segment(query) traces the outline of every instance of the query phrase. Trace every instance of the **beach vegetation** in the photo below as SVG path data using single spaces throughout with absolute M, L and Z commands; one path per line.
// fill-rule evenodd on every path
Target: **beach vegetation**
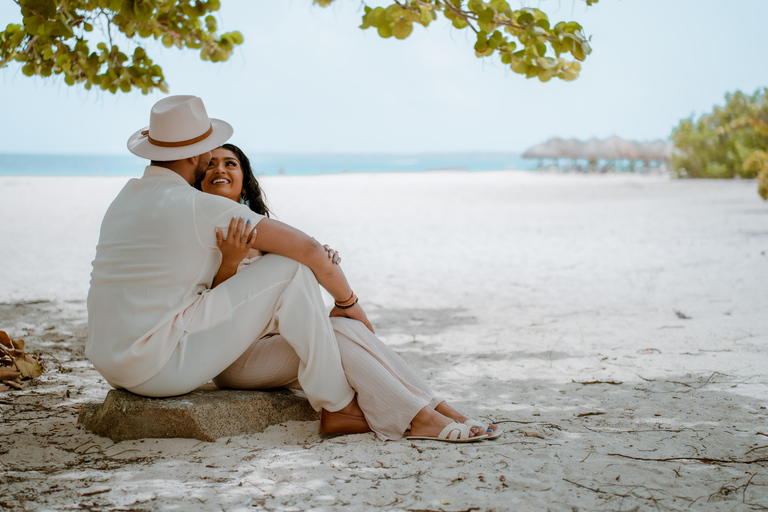
M 137 90 L 147 94 L 155 90 L 169 91 L 162 69 L 149 54 L 146 43 L 154 39 L 166 46 L 197 51 L 202 59 L 213 62 L 226 61 L 245 39 L 239 31 L 218 33 L 218 23 L 213 14 L 221 7 L 220 0 L 12 0 L 20 7 L 20 23 L 10 23 L 0 33 L 0 69 L 18 62 L 24 75 L 47 77 L 60 74 L 67 85 L 80 85 L 89 90 L 94 87 L 113 93 Z M 581 25 L 573 21 L 552 23 L 546 13 L 536 8 L 512 9 L 505 0 L 395 0 L 391 5 L 365 8 L 360 29 L 375 29 L 382 38 L 407 39 L 413 32 L 415 26 L 427 27 L 439 18 L 447 19 L 455 29 L 474 32 L 471 51 L 478 57 L 497 57 L 515 73 L 544 82 L 554 78 L 570 81 L 579 77 L 582 62 L 592 51 Z M 316 4 L 325 7 L 338 0 L 315 0 Z M 584 0 L 588 6 L 599 0 Z
M 752 179 L 757 178 L 759 185 L 759 192 L 763 199 L 768 199 L 768 88 L 763 88 L 750 95 L 739 92 L 725 94 L 725 106 L 715 106 L 711 112 L 704 114 L 697 119 L 693 117 L 682 120 L 672 133 L 672 139 L 675 149 L 672 158 L 672 171 L 678 177 L 723 179 L 736 177 Z

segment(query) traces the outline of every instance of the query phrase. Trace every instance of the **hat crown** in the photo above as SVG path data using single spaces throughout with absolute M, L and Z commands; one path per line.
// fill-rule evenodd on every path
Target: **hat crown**
M 192 95 L 178 95 L 164 98 L 155 103 L 151 110 L 149 125 L 133 133 L 127 141 L 127 149 L 137 156 L 157 161 L 172 161 L 188 158 L 208 152 L 226 142 L 233 134 L 232 125 L 220 119 L 209 118 L 202 99 Z
M 157 102 L 152 108 L 150 116 L 149 135 L 154 140 L 171 143 L 189 140 L 200 136 L 209 130 L 211 126 L 211 122 L 201 98 L 194 96 L 184 96 L 180 95 L 165 98 Z

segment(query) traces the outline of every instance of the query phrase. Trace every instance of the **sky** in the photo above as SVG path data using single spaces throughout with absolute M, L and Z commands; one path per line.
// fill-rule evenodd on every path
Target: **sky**
M 549 14 L 551 22 L 577 20 L 591 38 L 593 52 L 583 64 L 581 77 L 572 83 L 554 79 L 545 84 L 513 73 L 495 57 L 478 59 L 473 52 L 474 37 L 442 23 L 418 27 L 407 40 L 381 39 L 374 30 L 359 30 L 363 4 L 354 0 L 338 0 L 324 9 L 307 0 L 224 0 L 217 16 L 220 31 L 240 30 L 246 41 L 225 64 L 204 63 L 194 51 L 167 50 L 153 40 L 144 45 L 163 70 L 172 94 L 193 94 L 203 97 L 209 116 L 227 120 L 235 127 L 234 144 L 261 153 L 394 153 L 521 152 L 552 137 L 588 139 L 616 135 L 633 140 L 666 139 L 681 119 L 699 115 L 724 102 L 725 93 L 740 90 L 749 94 L 768 85 L 768 0 L 603 0 L 588 8 L 583 0 L 509 0 L 512 6 L 538 7 Z M 63 153 L 128 154 L 125 145 L 130 134 L 148 124 L 150 108 L 163 94 L 111 93 L 66 86 L 61 78 L 26 78 L 16 64 L 0 70 L 0 153 Z M 10 0 L 0 0 L 0 26 L 21 20 L 17 5 Z

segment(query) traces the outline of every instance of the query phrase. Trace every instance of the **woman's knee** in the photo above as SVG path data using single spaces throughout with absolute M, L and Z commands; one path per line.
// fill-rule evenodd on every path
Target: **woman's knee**
M 256 266 L 263 265 L 268 265 L 271 273 L 281 275 L 288 277 L 296 273 L 302 265 L 298 262 L 287 257 L 275 254 L 267 254 L 255 262 Z
M 316 283 L 316 279 L 311 269 L 305 265 L 295 260 L 282 256 L 274 254 L 266 254 L 263 258 L 267 264 L 269 264 L 271 273 L 283 276 L 289 279 L 292 277 L 298 277 L 310 279 Z

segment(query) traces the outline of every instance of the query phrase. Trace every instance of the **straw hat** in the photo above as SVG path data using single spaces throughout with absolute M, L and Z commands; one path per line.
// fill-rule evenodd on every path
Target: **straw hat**
M 202 100 L 195 96 L 178 95 L 161 99 L 152 107 L 149 126 L 137 131 L 128 140 L 127 147 L 133 154 L 150 160 L 163 161 L 179 160 L 202 154 L 218 147 L 229 139 L 233 133 L 233 127 L 223 120 L 209 118 Z

